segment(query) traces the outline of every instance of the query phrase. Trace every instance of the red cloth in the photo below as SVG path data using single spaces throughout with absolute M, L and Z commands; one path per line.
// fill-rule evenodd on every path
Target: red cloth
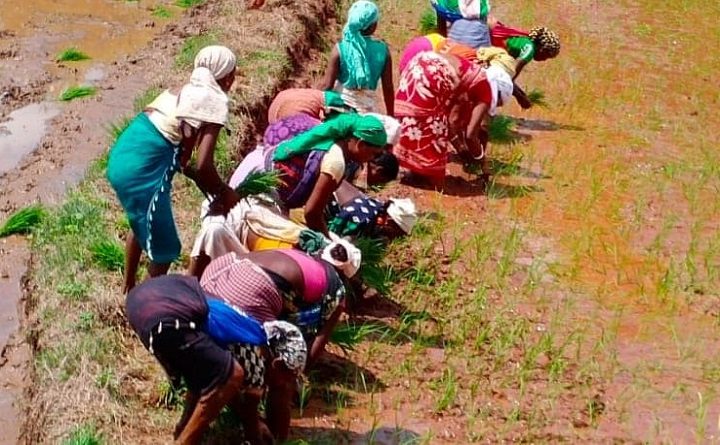
M 401 122 L 401 135 L 399 143 L 394 147 L 394 153 L 397 157 L 401 166 L 421 175 L 436 178 L 444 178 L 449 144 L 449 116 L 451 104 L 459 83 L 457 73 L 452 65 L 443 57 L 431 52 L 422 52 L 414 57 L 408 64 L 405 70 L 401 73 L 399 87 L 395 97 L 396 116 Z
M 507 26 L 502 23 L 498 21 L 490 30 L 491 44 L 496 47 L 507 49 L 505 41 L 509 38 L 514 37 L 528 37 L 528 32 L 520 29 Z

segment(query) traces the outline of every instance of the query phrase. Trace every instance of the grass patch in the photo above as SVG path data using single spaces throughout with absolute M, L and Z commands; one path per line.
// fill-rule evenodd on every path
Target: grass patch
M 330 342 L 338 346 L 345 351 L 352 351 L 362 342 L 367 338 L 374 335 L 382 335 L 387 332 L 387 328 L 377 324 L 355 324 L 347 322 L 337 326 L 331 335 Z
M 47 213 L 43 207 L 39 205 L 34 205 L 22 209 L 12 214 L 0 228 L 0 237 L 4 237 L 15 234 L 28 234 L 43 221 Z
M 217 34 L 209 32 L 195 36 L 188 37 L 184 42 L 179 54 L 175 57 L 175 67 L 181 70 L 186 70 L 192 68 L 194 63 L 194 60 L 197 54 L 203 47 L 218 43 Z
M 88 60 L 92 57 L 74 47 L 72 47 L 64 50 L 57 55 L 56 61 L 61 62 L 72 62 L 77 61 Z
M 74 429 L 68 438 L 63 441 L 61 445 L 104 445 L 105 441 L 101 433 L 97 431 L 96 427 L 92 424 L 84 424 Z
M 106 270 L 112 271 L 121 270 L 124 268 L 124 248 L 117 243 L 112 241 L 105 240 L 103 241 L 98 241 L 90 246 L 90 251 L 92 255 L 92 258 L 96 265 Z
M 204 0 L 176 0 L 175 5 L 182 8 L 190 8 L 195 7 L 201 5 L 206 1 Z
M 119 119 L 119 120 L 108 125 L 106 129 L 110 146 L 114 145 L 117 140 L 121 134 L 125 131 L 130 124 L 132 119 L 128 117 L 123 117 Z
M 133 106 L 135 113 L 139 113 L 145 110 L 148 105 L 163 92 L 163 89 L 157 86 L 152 86 L 146 90 L 134 99 Z
M 172 12 L 168 9 L 163 6 L 160 5 L 155 7 L 152 11 L 151 15 L 158 18 L 167 19 L 172 17 Z
M 97 90 L 95 87 L 87 86 L 73 86 L 65 89 L 61 94 L 59 98 L 62 101 L 71 101 L 79 98 L 91 96 L 95 94 Z

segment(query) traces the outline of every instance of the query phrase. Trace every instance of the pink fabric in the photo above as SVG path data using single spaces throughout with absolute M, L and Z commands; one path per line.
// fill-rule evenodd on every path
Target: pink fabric
M 293 249 L 284 249 L 277 251 L 286 255 L 294 260 L 298 265 L 302 271 L 304 284 L 304 290 L 302 296 L 303 300 L 309 303 L 318 302 L 324 294 L 327 287 L 326 267 L 318 260 L 301 251 Z
M 413 39 L 406 45 L 401 56 L 399 64 L 399 69 L 401 73 L 410 61 L 414 56 L 421 52 L 429 51 L 433 51 L 433 47 L 432 43 L 428 38 L 424 36 L 420 36 Z
M 266 150 L 264 146 L 258 145 L 255 150 L 249 153 L 243 159 L 233 174 L 229 182 L 229 187 L 235 188 L 251 173 L 265 171 L 265 156 Z

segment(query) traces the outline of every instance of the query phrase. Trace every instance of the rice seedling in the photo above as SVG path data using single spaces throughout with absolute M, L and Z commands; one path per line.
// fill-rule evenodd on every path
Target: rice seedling
M 159 395 L 158 400 L 156 405 L 159 407 L 169 408 L 173 408 L 181 404 L 187 389 L 183 387 L 179 388 L 174 387 L 166 378 L 158 384 L 157 390 Z
M 505 115 L 497 115 L 491 119 L 488 128 L 489 141 L 496 144 L 500 144 L 511 145 L 518 142 L 518 137 L 513 132 L 515 122 L 513 118 Z
M 435 11 L 432 9 L 425 9 L 420 18 L 419 26 L 421 35 L 424 35 L 432 33 L 436 33 L 438 29 L 437 18 Z
M 71 101 L 79 98 L 91 96 L 95 94 L 97 90 L 95 87 L 87 86 L 73 86 L 65 89 L 61 94 L 59 98 L 62 101 Z
M 164 19 L 173 17 L 172 16 L 172 12 L 168 9 L 162 6 L 156 6 L 152 11 L 152 15 L 155 17 Z
M 335 328 L 331 335 L 330 342 L 335 344 L 345 351 L 345 352 L 354 350 L 356 346 L 369 336 L 377 334 L 383 335 L 387 333 L 387 328 L 384 326 L 376 324 L 358 324 L 344 323 Z
M 39 205 L 34 205 L 22 209 L 12 214 L 0 228 L 0 238 L 15 234 L 27 234 L 31 232 L 33 228 L 40 224 L 46 216 L 48 214 L 43 207 Z
M 56 61 L 60 62 L 79 61 L 86 60 L 90 59 L 90 56 L 86 54 L 74 47 L 72 47 L 64 50 L 57 55 Z
M 204 0 L 176 0 L 175 5 L 180 7 L 183 8 L 190 8 L 201 5 L 206 1 Z
M 62 445 L 103 445 L 105 442 L 104 438 L 92 423 L 86 423 L 86 424 L 76 427 L 67 439 L 62 442 Z
M 176 56 L 174 64 L 177 69 L 184 70 L 190 69 L 193 65 L 195 57 L 200 50 L 204 47 L 218 42 L 218 38 L 213 32 L 196 35 L 186 38 L 181 49 L 179 54 Z
M 458 386 L 454 371 L 450 367 L 444 370 L 441 378 L 433 384 L 435 390 L 440 390 L 441 394 L 435 405 L 435 412 L 439 413 L 444 411 L 454 405 L 458 392 Z
M 236 193 L 241 197 L 246 197 L 270 192 L 278 186 L 280 181 L 278 172 L 272 171 L 274 172 L 254 172 L 249 174 L 235 189 Z
M 122 270 L 124 267 L 124 249 L 117 243 L 112 241 L 104 240 L 92 244 L 89 249 L 93 260 L 97 265 L 106 270 Z
M 544 91 L 537 89 L 533 89 L 526 94 L 530 102 L 535 106 L 546 108 L 548 107 L 548 103 L 546 101 L 546 96 Z

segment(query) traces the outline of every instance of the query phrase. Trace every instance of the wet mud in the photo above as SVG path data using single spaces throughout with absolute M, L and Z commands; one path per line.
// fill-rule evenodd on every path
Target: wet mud
M 106 126 L 132 107 L 133 98 L 154 78 L 153 72 L 159 69 L 169 69 L 177 37 L 171 37 L 154 47 L 150 43 L 169 21 L 155 19 L 149 11 L 157 2 L 120 2 L 109 0 L 4 0 L 0 12 L 0 220 L 14 210 L 35 202 L 53 204 L 61 198 L 66 188 L 81 179 L 89 162 L 107 149 Z M 22 407 L 18 405 L 29 379 L 27 365 L 32 349 L 20 332 L 23 321 L 23 282 L 30 259 L 27 241 L 17 237 L 0 240 L 0 376 L 0 444 L 15 444 L 19 440 L 22 424 Z M 61 91 L 71 85 L 93 85 L 99 89 L 95 97 L 65 104 L 57 100 Z M 90 56 L 89 61 L 56 63 L 57 53 L 74 46 Z M 168 56 L 156 61 L 154 55 L 163 52 Z

